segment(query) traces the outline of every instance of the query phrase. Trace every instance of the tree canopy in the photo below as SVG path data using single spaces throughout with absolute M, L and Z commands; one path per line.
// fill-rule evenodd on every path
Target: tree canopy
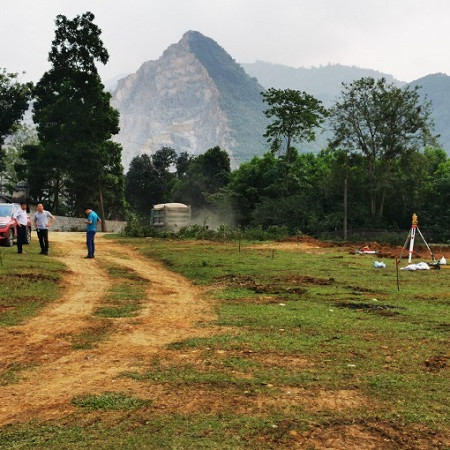
M 5 142 L 5 138 L 14 132 L 28 107 L 28 103 L 31 97 L 32 83 L 19 83 L 18 73 L 8 73 L 5 68 L 0 71 L 0 150 Z M 2 163 L 0 159 L 0 169 Z M 0 157 L 4 154 L 2 152 Z
M 230 176 L 230 159 L 228 153 L 217 145 L 216 147 L 209 149 L 203 154 L 193 157 L 190 161 L 184 178 L 177 186 L 174 196 L 178 200 L 193 206 L 193 208 L 201 209 L 208 206 L 208 195 L 218 192 L 218 190 L 227 184 Z
M 37 143 L 37 137 L 34 128 L 25 124 L 19 124 L 14 133 L 9 136 L 7 142 L 4 146 L 4 156 L 2 168 L 0 171 L 2 193 L 12 195 L 16 189 L 18 183 L 24 179 L 25 167 L 23 156 L 24 148 L 29 145 L 33 145 Z
M 263 100 L 270 107 L 263 112 L 269 119 L 273 118 L 273 122 L 268 125 L 264 135 L 271 144 L 272 151 L 276 152 L 282 150 L 282 144 L 284 144 L 286 159 L 290 160 L 291 143 L 296 142 L 305 141 L 309 142 L 315 140 L 315 129 L 322 124 L 327 113 L 320 101 L 305 92 L 289 89 L 279 89 L 271 88 L 266 91 L 262 92 Z
M 153 205 L 170 201 L 172 196 L 172 192 L 173 188 L 172 183 L 175 178 L 175 174 L 170 170 L 177 162 L 177 155 L 174 149 L 167 147 L 163 147 L 151 155 L 144 154 L 137 156 L 132 160 L 128 171 L 126 175 L 126 197 L 131 206 L 139 217 L 146 219 L 150 217 L 150 212 Z
M 96 68 L 97 61 L 104 64 L 108 61 L 108 53 L 100 38 L 101 30 L 93 23 L 94 15 L 88 12 L 71 20 L 63 15 L 57 15 L 55 35 L 49 55 L 51 67 L 38 82 L 34 91 L 35 101 L 33 114 L 40 142 L 40 151 L 28 151 L 27 157 L 34 170 L 52 172 L 52 177 L 47 180 L 47 190 L 52 192 L 52 198 L 48 199 L 55 210 L 64 210 L 70 213 L 81 213 L 87 205 L 97 205 L 104 217 L 103 204 L 105 186 L 111 183 L 111 176 L 116 178 L 114 184 L 119 191 L 116 198 L 109 200 L 122 202 L 124 183 L 119 178 L 123 177 L 123 168 L 121 164 L 121 145 L 109 142 L 110 138 L 119 131 L 119 114 L 110 104 L 111 95 L 105 91 Z M 45 161 L 47 165 L 42 167 L 39 161 Z
M 405 157 L 421 148 L 435 143 L 435 139 L 432 133 L 433 125 L 431 117 L 431 106 L 429 102 L 420 103 L 419 86 L 400 88 L 386 82 L 385 78 L 377 79 L 366 77 L 349 84 L 344 83 L 341 96 L 331 111 L 331 124 L 334 134 L 332 146 L 352 152 L 360 152 L 365 156 L 370 186 L 370 210 L 372 215 L 383 215 L 387 190 L 393 185 L 392 175 L 395 161 L 400 158 Z

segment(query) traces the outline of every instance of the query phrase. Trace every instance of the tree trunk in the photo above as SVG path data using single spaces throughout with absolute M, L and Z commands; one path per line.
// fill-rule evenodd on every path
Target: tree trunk
M 59 196 L 60 176 L 60 172 L 58 169 L 56 172 L 55 183 L 55 185 L 53 199 L 53 211 L 54 209 L 57 213 L 58 212 L 59 206 Z
M 347 158 L 346 156 L 345 166 L 344 187 L 344 216 L 343 227 L 344 241 L 347 241 L 347 237 L 348 232 L 347 232 L 348 210 L 348 171 Z
M 291 145 L 291 138 L 288 134 L 287 138 L 286 151 L 286 161 L 289 162 L 290 162 L 291 154 L 291 149 L 290 151 Z
M 390 159 L 387 159 L 386 162 L 383 173 L 383 188 L 379 206 L 378 215 L 379 217 L 383 217 L 385 201 L 387 192 L 387 186 L 391 186 L 390 179 L 391 181 L 391 176 L 390 176 L 392 168 L 392 164 Z
M 376 200 L 377 194 L 377 187 L 376 166 L 375 168 L 376 163 L 374 158 L 369 160 L 369 179 L 370 187 L 369 185 L 370 195 L 370 208 L 372 217 L 375 217 L 377 212 L 377 204 Z
M 376 214 L 376 192 L 373 190 L 371 190 L 370 195 L 371 214 L 373 216 L 377 215 Z
M 106 232 L 106 223 L 104 207 L 104 203 L 103 199 L 102 190 L 100 183 L 99 184 L 99 202 L 101 218 L 101 228 L 102 232 Z
M 380 218 L 383 217 L 384 208 L 386 193 L 386 188 L 384 188 L 382 192 L 382 194 L 379 207 L 378 215 Z

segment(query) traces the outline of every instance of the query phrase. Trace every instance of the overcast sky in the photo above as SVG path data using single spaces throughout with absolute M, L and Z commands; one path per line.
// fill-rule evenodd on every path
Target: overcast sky
M 442 72 L 450 74 L 450 0 L 126 0 L 0 0 L 0 66 L 11 72 L 26 72 L 21 81 L 38 81 L 48 66 L 47 58 L 54 35 L 54 19 L 60 13 L 72 18 L 89 10 L 95 14 L 95 23 L 101 28 L 103 41 L 110 54 L 109 64 L 98 67 L 104 82 L 118 75 L 135 72 L 143 62 L 158 59 L 168 46 L 179 41 L 186 30 L 195 30 L 215 40 L 239 63 L 250 63 L 258 60 L 296 67 L 309 67 L 337 63 L 375 69 L 392 75 L 397 79 L 408 82 L 432 73 Z

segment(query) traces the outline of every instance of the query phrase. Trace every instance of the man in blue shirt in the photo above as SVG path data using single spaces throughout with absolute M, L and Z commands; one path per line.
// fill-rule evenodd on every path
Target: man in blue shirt
M 85 258 L 94 258 L 95 248 L 95 236 L 98 222 L 101 222 L 101 220 L 97 214 L 90 208 L 85 208 L 85 214 L 87 215 L 87 219 L 85 220 L 86 224 L 86 242 L 88 254 Z

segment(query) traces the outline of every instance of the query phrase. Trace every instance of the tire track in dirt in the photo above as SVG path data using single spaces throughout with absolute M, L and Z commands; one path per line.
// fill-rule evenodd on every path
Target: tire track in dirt
M 205 325 L 215 318 L 209 305 L 202 297 L 202 292 L 181 276 L 167 270 L 160 264 L 138 255 L 133 249 L 105 239 L 99 234 L 96 239 L 97 248 L 95 260 L 85 260 L 84 233 L 52 233 L 51 240 L 63 255 L 57 258 L 67 265 L 69 272 L 64 280 L 65 292 L 62 298 L 43 309 L 40 314 L 22 326 L 0 331 L 1 342 L 12 342 L 1 347 L 0 363 L 25 362 L 39 363 L 36 367 L 22 373 L 23 379 L 18 383 L 0 388 L 0 426 L 10 423 L 25 422 L 32 419 L 45 420 L 60 417 L 75 410 L 70 401 L 74 396 L 87 393 L 96 394 L 109 390 L 133 391 L 133 381 L 116 377 L 122 372 L 142 367 L 167 344 L 193 336 L 204 336 L 212 333 L 208 327 L 198 327 L 199 322 Z M 66 335 L 77 332 L 88 326 L 92 312 L 101 301 L 113 281 L 101 266 L 104 261 L 129 267 L 150 282 L 138 316 L 131 318 L 112 319 L 113 331 L 107 340 L 91 350 L 74 350 Z
M 83 258 L 85 251 L 82 245 L 83 233 L 51 233 L 51 246 L 57 241 L 58 251 L 64 255 L 57 258 L 67 266 L 67 271 L 62 283 L 63 291 L 63 296 L 42 309 L 38 315 L 28 320 L 25 325 L 13 327 L 7 327 L 0 329 L 0 361 L 4 364 L 11 362 L 33 362 L 52 359 L 66 350 L 70 345 L 58 336 L 75 332 L 85 326 L 93 310 L 104 296 L 110 285 L 110 281 L 103 270 L 97 265 L 90 265 L 87 273 Z M 95 289 L 90 288 L 95 285 Z

